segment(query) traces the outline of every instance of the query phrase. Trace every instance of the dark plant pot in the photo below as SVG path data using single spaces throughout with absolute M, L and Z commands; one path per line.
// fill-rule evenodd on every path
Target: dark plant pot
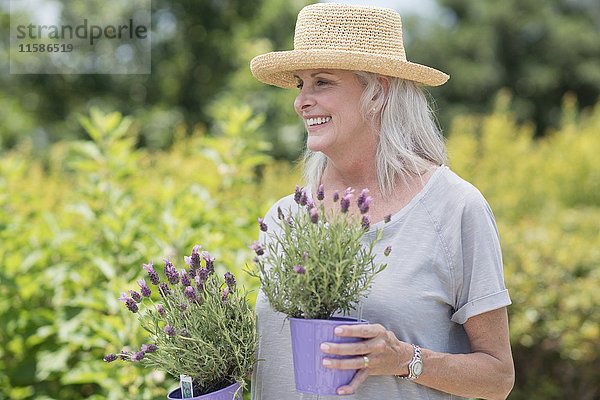
M 323 367 L 322 362 L 323 358 L 349 358 L 352 356 L 345 356 L 327 355 L 320 350 L 321 343 L 325 342 L 344 343 L 357 342 L 364 339 L 358 338 L 337 337 L 334 333 L 335 326 L 343 325 L 364 324 L 369 322 L 362 320 L 358 321 L 356 318 L 335 317 L 328 320 L 290 318 L 290 325 L 294 365 L 295 383 L 297 392 L 325 395 L 336 395 L 337 388 L 347 384 L 352 380 L 357 370 L 349 370 L 331 369 Z
M 237 382 L 229 386 L 218 391 L 186 399 L 187 400 L 242 400 L 242 392 L 243 392 L 240 388 L 240 384 Z M 181 389 L 177 388 L 169 393 L 167 399 L 170 400 L 178 399 L 182 399 Z

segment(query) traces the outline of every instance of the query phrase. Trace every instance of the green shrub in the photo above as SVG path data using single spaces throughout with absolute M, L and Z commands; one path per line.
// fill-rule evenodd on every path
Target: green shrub
M 220 273 L 230 268 L 238 277 L 239 285 L 255 290 L 257 282 L 241 272 L 253 254 L 246 246 L 256 239 L 256 218 L 264 213 L 289 184 L 275 186 L 269 191 L 259 190 L 258 169 L 269 179 L 282 180 L 280 171 L 290 171 L 286 166 L 278 166 L 263 153 L 267 146 L 257 133 L 261 121 L 244 108 L 228 109 L 221 130 L 213 137 L 194 134 L 188 137 L 180 136 L 175 146 L 167 153 L 153 153 L 136 147 L 136 122 L 117 113 L 104 115 L 95 110 L 80 120 L 91 138 L 87 141 L 54 144 L 46 164 L 34 158 L 30 149 L 25 146 L 4 154 L 0 160 L 0 309 L 0 398 L 23 399 L 57 398 L 62 399 L 100 398 L 117 399 L 132 398 L 163 399 L 173 382 L 163 375 L 129 365 L 118 369 L 108 367 L 102 360 L 102 353 L 121 350 L 115 344 L 143 344 L 144 332 L 126 313 L 118 300 L 120 293 L 113 288 L 131 287 L 140 276 L 141 265 L 151 260 L 158 262 L 166 255 L 178 260 L 197 242 L 212 250 Z
M 175 145 L 166 153 L 136 148 L 136 121 L 116 113 L 105 115 L 93 110 L 82 122 L 90 136 L 90 141 L 53 144 L 46 160 L 38 159 L 26 144 L 0 156 L 0 381 L 0 399 L 162 399 L 174 382 L 158 373 L 129 366 L 117 370 L 104 364 L 102 355 L 117 350 L 112 343 L 128 343 L 138 347 L 143 341 L 143 329 L 130 323 L 114 289 L 135 285 L 141 264 L 168 255 L 178 259 L 197 242 L 211 249 L 221 273 L 230 268 L 247 289 L 256 289 L 257 281 L 240 272 L 253 256 L 246 246 L 256 239 L 256 221 L 276 199 L 291 191 L 300 178 L 285 164 L 276 163 L 263 153 L 269 147 L 259 139 L 260 121 L 245 108 L 221 109 L 222 122 L 213 136 L 177 131 Z M 600 105 L 579 115 L 572 98 L 565 97 L 562 128 L 542 139 L 533 139 L 533 126 L 517 124 L 508 110 L 510 95 L 500 94 L 495 113 L 481 117 L 457 117 L 448 141 L 452 168 L 479 187 L 495 211 L 503 245 L 506 282 L 514 302 L 509 311 L 517 377 L 510 399 L 591 399 L 600 397 L 599 372 L 600 315 L 595 309 L 600 302 L 600 174 Z
M 496 112 L 482 118 L 463 117 L 456 120 L 448 142 L 452 167 L 460 174 L 478 186 L 490 203 L 497 217 L 503 248 L 506 281 L 513 303 L 509 308 L 511 335 L 517 378 L 510 399 L 591 399 L 600 397 L 599 343 L 600 339 L 600 314 L 597 309 L 600 299 L 600 159 L 596 154 L 600 146 L 600 104 L 583 114 L 577 114 L 573 98 L 566 95 L 563 107 L 563 124 L 559 131 L 550 133 L 543 139 L 533 139 L 533 126 L 517 126 L 514 116 L 507 112 L 510 95 L 503 93 L 498 96 Z

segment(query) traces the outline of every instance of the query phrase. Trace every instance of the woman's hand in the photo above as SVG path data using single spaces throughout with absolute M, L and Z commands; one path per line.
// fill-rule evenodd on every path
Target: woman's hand
M 514 383 L 514 369 L 508 331 L 508 319 L 506 307 L 470 317 L 463 325 L 471 346 L 471 353 L 463 354 L 442 353 L 423 348 L 422 353 L 424 372 L 416 382 L 422 385 L 463 397 L 495 400 L 506 399 Z M 341 344 L 323 343 L 321 349 L 324 353 L 353 356 L 348 359 L 324 359 L 324 366 L 329 368 L 350 369 L 360 369 L 348 385 L 338 388 L 338 394 L 352 394 L 371 375 L 408 375 L 408 364 L 414 355 L 412 345 L 398 340 L 394 334 L 378 324 L 364 325 L 340 326 L 341 331 L 335 335 L 364 338 L 362 342 Z M 369 360 L 366 365 L 365 355 Z
M 337 389 L 338 394 L 353 394 L 369 375 L 408 375 L 408 364 L 412 357 L 413 347 L 409 344 L 398 340 L 394 333 L 379 324 L 362 324 L 360 325 L 344 325 L 336 327 L 335 332 L 336 336 L 364 338 L 364 341 L 349 343 L 332 343 L 326 342 L 321 344 L 321 350 L 325 353 L 339 355 L 354 356 L 346 359 L 328 358 L 323 359 L 323 364 L 326 368 L 345 369 L 359 369 L 351 382 Z

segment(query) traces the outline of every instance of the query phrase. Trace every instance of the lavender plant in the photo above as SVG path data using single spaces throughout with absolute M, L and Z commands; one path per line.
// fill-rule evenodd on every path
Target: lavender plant
M 251 372 L 255 362 L 256 331 L 254 310 L 247 301 L 246 292 L 237 287 L 234 275 L 228 272 L 222 278 L 214 273 L 214 257 L 196 245 L 190 256 L 184 258 L 188 267 L 179 271 L 170 260 L 165 259 L 164 273 L 165 279 L 161 279 L 151 263 L 142 265 L 147 273 L 151 286 L 143 279 L 138 280 L 139 291 L 131 290 L 122 293 L 120 299 L 131 312 L 137 314 L 143 327 L 149 334 L 149 342 L 136 351 L 131 352 L 124 350 L 117 354 L 112 353 L 105 356 L 104 361 L 111 362 L 119 359 L 130 362 L 138 362 L 148 367 L 164 371 L 178 379 L 181 374 L 192 376 L 195 394 L 205 394 L 218 390 L 235 382 L 244 385 L 244 380 Z
M 311 319 L 327 319 L 339 312 L 347 314 L 354 309 L 362 297 L 366 295 L 376 274 L 385 268 L 387 264 L 375 263 L 374 245 L 381 239 L 383 231 L 378 229 L 375 239 L 365 244 L 362 238 L 370 228 L 369 210 L 372 200 L 365 188 L 355 200 L 359 212 L 352 213 L 351 206 L 355 191 L 349 187 L 341 196 L 337 191 L 333 195 L 333 202 L 339 204 L 339 210 L 326 211 L 324 202 L 325 192 L 322 184 L 317 192 L 317 204 L 312 200 L 304 189 L 297 186 L 294 198 L 300 209 L 277 210 L 276 226 L 269 229 L 264 220 L 259 219 L 260 229 L 266 233 L 264 242 L 254 242 L 251 247 L 256 253 L 255 262 L 256 268 L 248 272 L 260 279 L 261 287 L 273 308 L 291 317 Z M 386 248 L 384 255 L 388 256 L 392 248 Z

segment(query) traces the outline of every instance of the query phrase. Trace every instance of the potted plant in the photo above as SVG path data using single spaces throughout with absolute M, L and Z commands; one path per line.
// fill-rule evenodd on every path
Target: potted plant
M 375 262 L 374 245 L 381 238 L 382 230 L 377 231 L 374 241 L 364 244 L 363 237 L 370 228 L 368 209 L 373 201 L 365 188 L 357 198 L 358 213 L 350 210 L 354 192 L 350 187 L 341 195 L 335 192 L 332 201 L 339 204 L 339 209 L 326 211 L 324 203 L 325 191 L 321 184 L 317 193 L 317 205 L 307 191 L 297 186 L 294 197 L 297 207 L 284 211 L 279 208 L 275 227 L 271 229 L 259 218 L 260 229 L 265 232 L 263 243 L 257 241 L 251 246 L 257 254 L 254 260 L 256 268 L 249 272 L 260 279 L 261 288 L 274 310 L 284 313 L 289 317 L 292 342 L 296 390 L 304 393 L 335 395 L 338 387 L 349 382 L 357 371 L 328 369 L 322 366 L 323 353 L 319 349 L 321 342 L 349 342 L 361 339 L 335 337 L 334 333 L 335 326 L 368 322 L 334 315 L 347 314 L 356 307 L 362 297 L 366 295 L 376 274 L 383 270 L 387 265 Z M 391 247 L 384 252 L 389 255 Z
M 188 267 L 179 271 L 169 260 L 165 259 L 164 278 L 160 279 L 151 262 L 142 266 L 148 275 L 150 286 L 143 278 L 138 281 L 139 289 L 122 293 L 120 299 L 131 312 L 137 314 L 142 326 L 149 334 L 149 341 L 136 352 L 123 351 L 106 355 L 103 360 L 110 362 L 119 359 L 130 362 L 138 362 L 146 366 L 164 371 L 181 380 L 181 386 L 168 394 L 168 399 L 179 399 L 183 398 L 221 400 L 242 399 L 242 389 L 255 363 L 256 332 L 254 311 L 247 301 L 246 292 L 237 288 L 234 275 L 227 271 L 223 278 L 214 273 L 214 257 L 196 245 L 190 256 L 184 258 Z

